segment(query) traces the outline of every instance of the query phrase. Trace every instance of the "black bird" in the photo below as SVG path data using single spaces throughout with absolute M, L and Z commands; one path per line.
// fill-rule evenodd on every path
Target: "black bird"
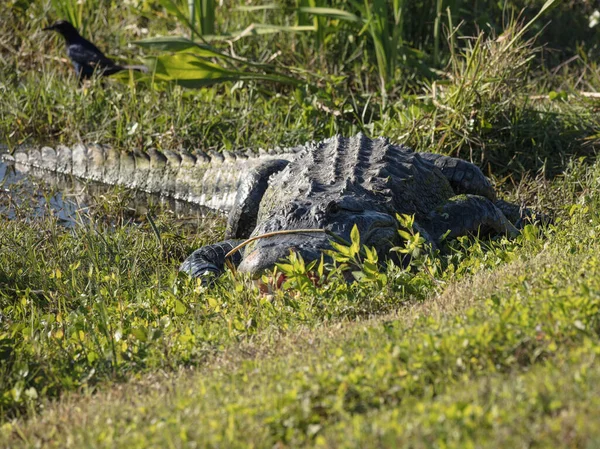
M 64 20 L 60 20 L 42 30 L 46 31 L 54 30 L 60 33 L 65 39 L 67 50 L 67 54 L 71 60 L 77 73 L 79 85 L 83 80 L 91 77 L 95 71 L 102 76 L 108 76 L 123 70 L 135 70 L 143 72 L 147 72 L 148 69 L 142 65 L 129 65 L 123 66 L 106 57 L 94 44 L 82 37 L 74 26 L 69 22 Z

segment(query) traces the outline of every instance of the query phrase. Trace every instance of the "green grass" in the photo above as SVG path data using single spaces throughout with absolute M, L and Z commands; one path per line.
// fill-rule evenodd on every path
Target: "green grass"
M 252 338 L 208 358 L 211 362 L 199 370 L 167 376 L 167 384 L 152 374 L 121 388 L 105 386 L 96 394 L 67 395 L 61 402 L 44 406 L 42 413 L 28 421 L 4 425 L 6 444 L 30 446 L 42 441 L 50 447 L 177 447 L 194 440 L 202 446 L 271 447 L 275 444 L 358 447 L 395 444 L 464 446 L 471 444 L 495 446 L 529 443 L 535 446 L 590 447 L 597 441 L 597 357 L 600 350 L 598 233 L 600 226 L 597 166 L 583 178 L 568 177 L 554 189 L 567 191 L 575 181 L 587 193 L 545 237 L 529 234 L 517 245 L 486 253 L 474 249 L 451 271 L 469 275 L 458 282 L 455 273 L 439 293 L 422 302 L 411 300 L 392 314 L 351 324 L 325 324 L 318 313 L 306 314 L 307 296 L 295 296 L 297 312 L 309 318 L 300 323 L 271 321 L 267 330 L 259 322 Z M 241 290 L 232 297 L 229 307 L 241 301 L 251 314 L 253 303 Z M 321 310 L 329 307 L 327 287 L 319 292 Z M 191 320 L 174 312 L 167 313 L 172 323 Z M 361 302 L 378 297 L 377 292 L 370 292 Z M 278 314 L 285 314 L 285 304 L 280 304 Z M 270 309 L 266 297 L 261 307 Z M 190 298 L 182 291 L 182 301 Z
M 301 299 L 293 290 L 270 298 L 259 295 L 256 285 L 229 280 L 209 290 L 177 272 L 177 266 L 193 249 L 222 238 L 220 222 L 210 218 L 195 225 L 207 229 L 188 243 L 191 226 L 179 227 L 177 221 L 162 215 L 155 220 L 161 239 L 157 239 L 149 222 L 134 224 L 120 212 L 112 216 L 109 211 L 122 207 L 123 201 L 119 194 L 92 206 L 92 214 L 83 218 L 87 222 L 67 230 L 51 215 L 33 225 L 28 224 L 28 202 L 15 209 L 20 220 L 2 220 L 5 226 L 0 237 L 3 266 L 0 270 L 0 307 L 5 313 L 0 340 L 5 362 L 0 369 L 0 411 L 8 416 L 25 411 L 45 397 L 54 397 L 62 392 L 108 380 L 125 380 L 137 373 L 202 364 L 208 356 L 233 343 L 259 335 L 263 338 L 328 321 L 347 320 L 392 309 L 397 303 L 411 296 L 422 297 L 430 282 L 423 276 L 395 271 L 399 282 L 388 286 L 389 297 L 374 295 L 378 285 L 347 285 L 341 276 L 323 289 L 309 289 Z
M 71 389 L 110 391 L 109 382 L 153 377 L 155 372 L 175 373 L 183 367 L 210 366 L 238 350 L 275 355 L 274 360 L 260 356 L 253 363 L 237 356 L 230 379 L 223 379 L 223 366 L 201 369 L 204 388 L 213 389 L 215 403 L 191 395 L 189 386 L 177 407 L 185 412 L 173 428 L 190 428 L 190 439 L 210 431 L 197 426 L 197 421 L 211 422 L 213 410 L 235 410 L 242 434 L 250 427 L 258 442 L 283 440 L 294 445 L 312 441 L 324 429 L 336 429 L 344 420 L 359 421 L 364 414 L 405 413 L 404 403 L 421 399 L 425 407 L 432 394 L 446 394 L 458 381 L 480 383 L 482 378 L 509 376 L 586 348 L 597 344 L 598 323 L 596 237 L 600 229 L 598 186 L 598 169 L 575 165 L 569 175 L 549 188 L 548 197 L 570 198 L 573 205 L 544 236 L 532 227 L 513 243 L 503 240 L 490 244 L 465 240 L 443 259 L 429 259 L 418 273 L 391 270 L 384 285 L 374 283 L 348 284 L 336 278 L 320 288 L 291 289 L 263 296 L 250 284 L 228 279 L 214 289 L 200 287 L 175 271 L 178 261 L 202 242 L 218 240 L 218 235 L 202 233 L 188 243 L 175 221 L 159 215 L 156 226 L 163 232 L 160 245 L 148 224 L 133 225 L 108 203 L 91 218 L 90 223 L 67 231 L 51 218 L 31 226 L 24 220 L 6 221 L 2 235 L 0 304 L 6 316 L 3 325 L 2 403 L 5 416 L 32 415 L 55 407 L 46 400 Z M 171 412 L 171 400 L 152 409 L 151 422 Z M 106 417 L 117 422 L 137 420 L 135 409 L 116 407 L 131 417 Z M 166 438 L 163 427 L 155 436 L 151 428 L 142 430 L 135 438 Z M 394 314 L 365 326 L 349 324 L 387 313 Z M 302 345 L 302 335 L 309 334 L 324 346 Z M 10 425 L 3 427 L 14 445 L 18 438 Z M 346 323 L 350 326 L 338 335 L 334 328 Z M 348 432 L 344 429 L 330 435 L 335 440 Z M 396 438 L 401 427 L 385 430 Z M 213 428 L 217 440 L 224 428 Z M 105 436 L 83 435 L 100 441 Z M 189 406 L 193 403 L 205 404 L 200 409 Z M 247 387 L 242 379 L 254 379 Z
M 306 82 L 298 87 L 253 81 L 226 84 L 200 90 L 185 90 L 174 86 L 130 79 L 128 74 L 78 90 L 65 55 L 61 37 L 40 30 L 47 22 L 44 3 L 35 1 L 26 7 L 18 2 L 0 13 L 8 26 L 0 32 L 2 55 L 0 77 L 3 105 L 0 111 L 0 138 L 12 147 L 22 143 L 72 144 L 80 140 L 99 142 L 121 148 L 185 148 L 195 150 L 251 148 L 292 145 L 337 134 L 351 135 L 361 130 L 373 136 L 383 135 L 406 143 L 418 150 L 435 151 L 465 157 L 490 166 L 496 175 L 517 175 L 545 166 L 550 173 L 559 172 L 572 155 L 590 155 L 598 139 L 598 100 L 573 95 L 576 90 L 594 90 L 599 84 L 592 50 L 580 49 L 580 58 L 562 67 L 566 71 L 559 81 L 534 59 L 543 54 L 529 41 L 512 38 L 517 31 L 513 22 L 497 40 L 492 32 L 467 40 L 469 26 L 457 27 L 442 52 L 448 64 L 424 78 L 409 62 L 383 64 L 397 69 L 387 75 L 395 80 L 382 96 L 374 48 L 365 43 L 358 30 L 328 19 L 325 66 L 321 67 L 304 50 L 312 51 L 310 34 L 281 33 L 236 40 L 233 54 L 261 64 L 274 60 L 276 69 Z M 182 27 L 158 5 L 148 0 L 119 6 L 104 5 L 85 15 L 85 35 L 93 39 L 101 49 L 113 49 L 110 55 L 133 63 L 153 54 L 130 43 L 148 36 L 185 34 Z M 219 32 L 246 27 L 250 22 L 284 24 L 294 17 L 283 8 L 249 13 L 235 10 L 234 4 L 215 11 Z M 528 100 L 530 96 L 554 92 L 565 92 L 553 102 Z M 548 18 L 546 13 L 528 29 L 535 30 Z M 396 53 L 387 42 L 382 43 L 386 53 Z M 216 43 L 223 52 L 231 51 L 225 43 Z M 398 47 L 407 44 L 396 36 Z M 426 57 L 418 64 L 429 66 Z M 558 14 L 561 5 L 548 14 Z M 100 15 L 112 18 L 107 22 Z
M 465 11 L 463 2 L 412 2 L 399 16 L 387 11 L 399 34 L 373 48 L 378 28 L 392 24 L 371 22 L 371 32 L 323 13 L 315 20 L 297 13 L 296 6 L 326 6 L 325 2 L 281 2 L 271 9 L 236 11 L 237 1 L 214 8 L 216 34 L 234 33 L 253 23 L 293 26 L 304 22 L 317 25 L 316 33 L 281 33 L 249 36 L 235 41 L 210 40 L 219 50 L 272 66 L 303 81 L 298 87 L 254 81 L 222 84 L 194 91 L 125 75 L 78 89 L 60 39 L 39 30 L 70 8 L 88 37 L 121 61 L 140 61 L 152 53 L 129 43 L 154 35 L 184 36 L 188 29 L 165 12 L 159 1 L 103 2 L 88 11 L 68 0 L 13 2 L 0 10 L 0 66 L 0 139 L 11 147 L 23 143 L 57 144 L 92 140 L 123 148 L 215 150 L 293 145 L 339 133 L 383 135 L 421 151 L 436 151 L 474 160 L 508 198 L 554 215 L 557 222 L 545 229 L 529 226 L 516 241 L 463 238 L 436 259 L 424 254 L 409 269 L 391 268 L 375 274 L 368 263 L 354 268 L 364 273 L 361 283 L 347 284 L 335 272 L 324 285 L 314 286 L 296 261 L 289 289 L 265 295 L 252 283 L 229 274 L 210 290 L 177 273 L 177 266 L 194 248 L 222 239 L 224 218 L 182 219 L 160 208 L 152 208 L 153 221 L 128 207 L 130 194 L 121 190 L 89 194 L 80 225 L 67 229 L 50 213 L 32 220 L 37 198 L 11 204 L 10 195 L 0 196 L 0 207 L 12 204 L 16 218 L 0 217 L 0 447 L 27 447 L 287 447 L 483 447 L 595 447 L 600 441 L 598 430 L 599 275 L 600 187 L 600 168 L 593 160 L 600 136 L 598 98 L 579 94 L 600 88 L 592 34 L 585 21 L 592 12 L 565 1 L 531 26 L 529 35 L 513 39 L 520 29 L 505 18 L 495 2 L 478 2 L 477 11 Z M 538 12 L 541 0 L 525 12 L 524 23 Z M 488 22 L 493 28 L 480 35 L 473 30 Z M 471 19 L 458 28 L 459 10 Z M 454 33 L 443 45 L 446 23 Z M 502 7 L 514 12 L 521 4 L 510 2 Z M 575 41 L 586 38 L 589 45 L 575 48 Z M 331 7 L 344 8 L 347 2 L 332 1 Z M 555 22 L 542 30 L 550 16 Z

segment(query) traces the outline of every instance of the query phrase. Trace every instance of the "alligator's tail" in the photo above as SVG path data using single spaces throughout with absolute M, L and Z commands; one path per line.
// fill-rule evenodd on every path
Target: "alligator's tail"
M 163 195 L 218 210 L 227 211 L 232 207 L 240 180 L 243 172 L 256 166 L 265 160 L 282 159 L 290 160 L 297 149 L 277 149 L 255 153 L 250 151 L 240 152 L 207 153 L 199 152 L 195 154 L 185 151 L 160 151 L 153 149 L 145 151 L 121 151 L 105 146 L 95 144 L 89 145 L 77 144 L 72 147 L 60 145 L 55 148 L 49 147 L 19 147 L 11 154 L 1 155 L 5 161 L 14 162 L 17 170 L 24 167 L 34 167 L 46 171 L 59 173 L 111 185 L 121 185 L 129 188 Z

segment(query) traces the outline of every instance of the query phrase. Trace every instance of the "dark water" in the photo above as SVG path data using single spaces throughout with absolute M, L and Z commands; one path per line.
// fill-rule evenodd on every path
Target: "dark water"
M 67 176 L 5 162 L 0 159 L 0 215 L 12 219 L 17 218 L 38 219 L 53 214 L 64 226 L 71 227 L 87 220 L 89 210 L 97 205 L 101 197 L 106 197 L 122 199 L 123 205 L 132 217 L 141 216 L 166 210 L 173 212 L 178 218 L 191 219 L 218 215 L 215 211 L 204 207 L 154 194 L 139 192 L 124 191 L 114 187 L 87 181 L 82 181 L 71 176 Z

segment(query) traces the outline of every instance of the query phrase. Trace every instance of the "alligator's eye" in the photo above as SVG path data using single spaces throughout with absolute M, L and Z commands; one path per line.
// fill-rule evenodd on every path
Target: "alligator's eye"
M 327 213 L 330 214 L 334 215 L 340 212 L 340 207 L 338 204 L 338 203 L 332 201 L 332 202 L 329 203 L 327 207 Z

